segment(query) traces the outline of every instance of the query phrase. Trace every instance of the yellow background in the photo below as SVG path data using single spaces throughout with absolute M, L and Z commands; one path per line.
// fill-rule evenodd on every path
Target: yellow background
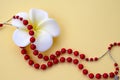
M 61 32 L 60 36 L 54 39 L 55 40 L 53 45 L 51 49 L 44 53 L 47 54 L 54 53 L 56 49 L 57 50 L 63 47 L 68 48 L 72 48 L 86 54 L 89 57 L 99 56 L 103 54 L 107 49 L 107 46 L 111 43 L 116 41 L 120 41 L 120 0 L 0 0 L 0 22 L 6 21 L 6 20 L 10 18 L 15 14 L 22 11 L 28 12 L 30 8 L 35 8 L 42 9 L 48 12 L 50 17 L 54 18 L 58 22 L 60 26 Z M 90 80 L 79 71 L 77 67 L 72 64 L 60 64 L 55 66 L 50 69 L 46 70 L 47 71 L 36 70 L 28 65 L 27 66 L 27 62 L 22 58 L 24 57 L 20 54 L 20 50 L 19 47 L 15 45 L 12 39 L 13 32 L 15 31 L 15 28 L 11 26 L 5 26 L 5 28 L 0 29 L 0 80 Z M 101 73 L 106 72 L 110 72 L 114 70 L 113 62 L 112 61 L 108 55 L 106 55 L 103 59 L 97 62 L 89 63 L 87 63 L 83 61 L 80 62 L 86 65 L 84 66 L 89 69 L 89 71 L 93 72 L 94 73 L 99 72 Z M 112 52 L 113 57 L 115 58 L 119 65 L 120 65 L 120 49 L 116 47 Z M 110 80 L 112 79 L 107 79 Z

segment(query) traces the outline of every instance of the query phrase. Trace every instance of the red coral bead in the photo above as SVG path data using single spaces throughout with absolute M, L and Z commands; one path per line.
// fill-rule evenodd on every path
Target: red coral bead
M 34 65 L 35 69 L 39 69 L 40 65 L 37 63 L 35 64 Z
M 54 64 L 58 64 L 59 62 L 59 61 L 56 57 L 53 61 Z
M 19 18 L 21 22 L 23 19 L 22 17 Z
M 28 20 L 23 20 L 23 24 L 26 25 L 28 24 Z
M 87 61 L 89 61 L 89 58 L 84 59 Z
M 93 58 L 90 58 L 90 61 L 93 61 Z
M 118 75 L 118 71 L 113 72 L 116 74 L 114 75 Z
M 66 53 L 66 49 L 64 48 L 62 48 L 61 51 L 62 53 Z
M 47 61 L 49 60 L 49 57 L 48 56 L 44 56 L 44 60 Z
M 112 44 L 115 46 L 117 46 L 117 43 L 115 42 Z
M 32 30 L 30 30 L 29 33 L 29 35 L 32 35 L 30 36 L 34 35 L 34 31 Z
M 53 63 L 50 61 L 48 62 L 47 63 L 48 67 L 52 67 Z
M 44 57 L 43 56 L 40 52 L 40 54 L 38 54 L 38 58 L 40 59 Z
M 41 67 L 42 70 L 46 70 L 47 67 L 46 64 L 42 64 Z
M 14 19 L 17 17 L 13 16 L 13 20 Z
M 74 59 L 73 62 L 74 64 L 78 64 L 79 63 L 78 59 Z
M 111 47 L 113 47 L 113 44 L 108 45 Z
M 94 74 L 92 73 L 91 73 L 88 75 L 90 79 L 93 79 L 94 78 Z
M 27 53 L 26 49 L 22 49 L 21 52 L 22 54 L 26 54 Z
M 0 23 L 0 27 L 3 27 L 3 24 Z
M 51 60 L 53 60 L 57 57 L 53 54 L 51 54 L 50 57 Z
M 114 63 L 114 66 L 117 67 L 119 65 L 116 63 Z
M 115 69 L 119 71 L 119 68 L 118 67 Z
M 16 16 L 16 19 L 19 19 L 19 16 Z
M 87 75 L 88 74 L 88 70 L 86 69 L 84 69 L 83 72 L 84 75 Z
M 120 42 L 116 45 L 120 46 Z
M 39 51 L 38 53 L 38 50 L 34 50 L 33 53 L 34 55 L 38 55 Z
M 72 62 L 72 58 L 70 57 L 68 57 L 67 60 L 67 62 L 70 62 L 68 63 Z
M 101 79 L 101 74 L 99 73 L 97 73 L 96 76 L 97 79 Z
M 103 78 L 107 79 L 108 78 L 108 74 L 106 73 L 104 73 L 103 76 Z
M 84 67 L 83 64 L 79 64 L 78 67 L 81 71 Z
M 78 56 L 79 54 L 79 52 L 78 51 L 74 51 L 74 56 Z
M 60 60 L 60 62 L 63 62 L 61 63 L 65 62 L 65 57 L 61 57 Z
M 30 47 L 32 50 L 36 49 L 36 45 L 35 44 L 31 44 Z
M 113 47 L 108 47 L 108 50 L 111 50 L 112 48 Z
M 30 40 L 31 43 L 35 42 L 35 38 L 33 37 L 31 37 Z
M 25 55 L 24 58 L 26 60 L 30 59 L 30 56 L 29 55 Z
M 61 52 L 60 51 L 56 51 L 55 55 L 56 53 L 56 56 L 60 56 L 61 54 Z
M 30 60 L 28 61 L 29 65 L 33 65 L 34 64 L 33 60 Z
M 109 74 L 110 78 L 114 78 L 115 74 L 112 72 L 110 73 Z
M 84 54 L 80 54 L 80 58 L 83 59 L 85 59 L 85 55 Z
M 67 50 L 68 54 L 72 54 L 73 50 L 72 52 L 72 49 L 69 49 Z
M 96 57 L 93 59 L 96 61 L 98 61 L 98 58 Z
M 27 28 L 29 30 L 33 29 L 33 26 L 32 25 L 28 25 Z

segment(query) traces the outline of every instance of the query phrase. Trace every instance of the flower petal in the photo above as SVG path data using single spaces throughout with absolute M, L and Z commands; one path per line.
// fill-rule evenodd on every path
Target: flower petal
M 29 32 L 27 32 L 23 30 L 18 29 L 16 30 L 15 31 L 13 35 L 13 40 L 15 43 L 17 45 L 21 47 L 25 47 L 26 46 L 30 43 L 29 38 L 30 40 L 30 37 L 28 33 Z
M 52 36 L 48 33 L 44 31 L 40 31 L 40 33 L 37 38 L 35 42 L 37 50 L 41 51 L 42 52 L 43 52 L 49 49 L 52 45 L 53 41 Z
M 43 11 L 44 10 L 35 9 L 31 9 L 29 13 L 30 21 L 31 19 L 32 24 L 36 25 L 35 26 L 39 24 L 37 23 L 39 23 L 45 19 L 49 18 L 48 17 L 48 16 L 47 12 Z
M 25 25 L 24 27 L 23 22 L 17 19 L 12 19 L 12 25 L 18 28 L 25 28 Z M 26 20 L 28 20 L 28 14 L 24 12 L 22 12 L 17 14 L 14 16 L 18 16 L 21 17 Z
M 51 19 L 48 19 L 46 20 L 42 23 L 39 24 L 40 27 L 43 27 L 41 28 L 47 31 L 54 37 L 58 36 L 60 34 L 60 30 L 59 26 L 55 20 Z

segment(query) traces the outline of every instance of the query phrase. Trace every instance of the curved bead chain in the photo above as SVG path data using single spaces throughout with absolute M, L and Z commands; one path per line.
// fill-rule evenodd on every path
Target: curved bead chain
M 21 47 L 21 52 L 24 56 L 24 60 L 25 58 L 26 62 L 27 60 L 29 65 L 34 67 L 36 69 L 40 69 L 45 70 L 50 67 L 51 67 L 56 64 L 61 63 L 65 63 L 65 62 L 69 63 L 73 63 L 73 64 L 78 66 L 78 69 L 82 71 L 83 74 L 87 76 L 91 79 L 95 79 L 94 78 L 98 79 L 105 78 L 103 79 L 114 78 L 116 74 L 117 76 L 119 72 L 119 67 L 117 63 L 115 62 L 114 64 L 115 70 L 114 72 L 106 73 L 106 72 L 102 74 L 100 73 L 98 73 L 94 74 L 88 71 L 88 69 L 86 69 L 84 65 L 80 63 L 80 62 L 77 58 L 73 59 L 72 57 L 68 57 L 66 58 L 60 55 L 62 55 L 66 53 L 74 55 L 75 57 L 79 57 L 80 60 L 84 60 L 88 62 L 89 60 L 89 62 L 98 61 L 100 59 L 106 54 L 114 47 L 116 46 L 120 46 L 120 42 L 118 43 L 115 42 L 115 43 L 109 45 L 108 50 L 105 54 L 98 58 L 98 57 L 91 58 L 87 58 L 85 54 L 80 54 L 79 51 L 73 51 L 72 49 L 68 49 L 62 48 L 62 49 L 55 52 L 55 54 L 51 54 L 50 56 L 43 56 L 42 53 L 38 53 L 40 52 L 36 49 L 36 45 L 34 43 L 36 39 L 35 39 L 34 35 L 35 33 L 32 25 L 29 24 L 28 20 L 25 20 L 21 17 L 17 16 L 13 16 L 13 19 L 17 19 L 23 22 L 23 23 L 29 31 L 29 35 L 31 36 L 30 39 L 30 49 L 34 52 L 32 53 L 40 59 L 44 59 L 42 60 L 46 61 L 46 63 L 40 64 L 36 62 L 35 63 L 27 53 L 27 50 L 25 48 Z M 0 24 L 0 28 L 1 27 L 5 24 Z

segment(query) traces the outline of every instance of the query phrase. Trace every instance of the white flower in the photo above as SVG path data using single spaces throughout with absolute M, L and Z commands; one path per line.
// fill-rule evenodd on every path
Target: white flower
M 36 9 L 32 9 L 28 12 L 30 13 L 28 14 L 25 12 L 21 12 L 15 15 L 21 17 L 24 19 L 29 21 L 28 22 L 32 25 L 35 32 L 35 36 L 36 40 L 34 43 L 36 45 L 36 49 L 42 52 L 46 51 L 47 50 L 52 46 L 53 42 L 53 37 L 55 37 L 59 35 L 60 31 L 59 27 L 55 20 L 54 20 L 50 18 L 48 18 L 48 14 L 45 11 Z M 23 23 L 23 22 L 17 19 L 12 19 L 12 25 L 16 27 L 17 27 L 17 28 L 14 33 L 13 36 L 13 40 L 15 43 L 17 45 L 21 47 L 24 47 L 30 44 L 30 37 L 32 36 L 30 36 L 28 31 L 26 27 Z

